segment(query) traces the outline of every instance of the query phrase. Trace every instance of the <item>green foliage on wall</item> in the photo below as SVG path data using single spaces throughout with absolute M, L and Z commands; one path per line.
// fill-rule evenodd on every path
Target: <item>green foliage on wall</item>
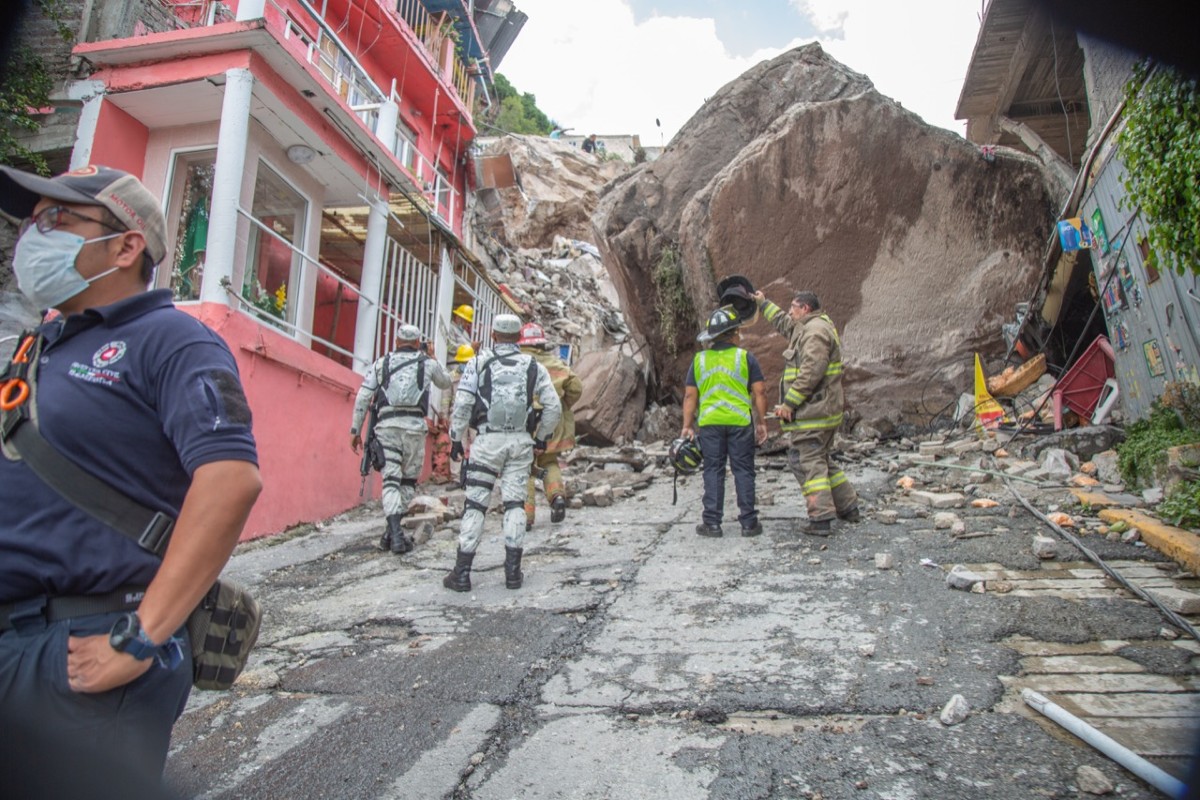
M 683 279 L 682 263 L 675 247 L 668 245 L 663 250 L 651 276 L 655 289 L 655 310 L 658 317 L 659 329 L 667 349 L 672 358 L 678 354 L 678 341 L 680 329 L 694 318 L 693 306 L 685 290 Z
M 1200 99 L 1196 78 L 1188 79 L 1168 68 L 1161 68 L 1151 73 L 1143 63 L 1135 68 L 1135 75 L 1126 87 L 1125 127 L 1118 139 L 1119 153 L 1128 173 L 1125 182 L 1128 207 L 1140 207 L 1149 226 L 1150 247 L 1160 259 L 1181 274 L 1200 273 Z
M 0 163 L 21 166 L 26 165 L 43 174 L 48 174 L 49 168 L 44 158 L 21 144 L 20 137 L 36 132 L 40 126 L 39 118 L 30 111 L 48 107 L 56 78 L 48 72 L 46 61 L 27 44 L 23 42 L 15 49 L 4 81 L 0 86 Z M 74 41 L 74 33 L 65 21 L 66 7 L 58 0 L 35 0 L 34 8 L 25 21 L 24 31 L 28 31 L 35 22 L 35 15 L 40 12 L 51 24 L 55 32 L 66 46 Z
M 494 82 L 497 104 L 500 109 L 493 123 L 497 127 L 507 132 L 522 134 L 541 135 L 548 135 L 555 126 L 552 120 L 537 107 L 535 94 L 529 93 L 519 93 L 502 74 L 496 73 Z
M 1200 430 L 1186 426 L 1176 410 L 1156 402 L 1147 418 L 1133 423 L 1126 428 L 1126 440 L 1116 447 L 1118 455 L 1118 465 L 1123 478 L 1131 486 L 1152 486 L 1154 481 L 1154 469 L 1169 448 L 1200 441 Z

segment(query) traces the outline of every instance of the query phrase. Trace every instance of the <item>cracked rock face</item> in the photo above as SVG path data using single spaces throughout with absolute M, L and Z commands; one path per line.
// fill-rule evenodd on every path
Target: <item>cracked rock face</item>
M 684 127 L 659 160 L 634 170 L 606 187 L 593 220 L 600 247 L 636 336 L 647 339 L 658 383 L 682 394 L 683 376 L 695 347 L 692 338 L 717 302 L 715 283 L 726 275 L 741 274 L 783 307 L 795 290 L 814 290 L 843 334 L 848 406 L 856 415 L 873 422 L 924 419 L 970 384 L 973 352 L 1001 353 L 1000 326 L 1033 291 L 1053 213 L 1040 166 L 1029 158 L 1004 152 L 990 165 L 960 136 L 931 126 L 875 90 L 868 79 L 833 60 L 814 43 L 758 65 L 720 90 Z M 654 270 L 668 246 L 677 250 L 692 317 L 680 319 L 673 342 L 665 341 L 656 311 Z M 743 330 L 743 344 L 759 357 L 771 385 L 781 376 L 783 341 L 762 322 Z

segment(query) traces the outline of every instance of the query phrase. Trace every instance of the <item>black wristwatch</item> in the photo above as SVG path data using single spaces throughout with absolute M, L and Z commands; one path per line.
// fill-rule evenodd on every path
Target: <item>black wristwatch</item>
M 138 660 L 147 660 L 157 655 L 160 647 L 150 640 L 142 629 L 137 611 L 122 614 L 114 623 L 111 629 L 109 639 L 110 645 L 117 651 L 128 653 Z

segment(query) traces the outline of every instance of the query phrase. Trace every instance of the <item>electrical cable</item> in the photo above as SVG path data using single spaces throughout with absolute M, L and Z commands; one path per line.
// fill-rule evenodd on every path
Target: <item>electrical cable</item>
M 1053 18 L 1050 22 L 1051 35 L 1053 54 L 1053 68 L 1057 98 L 1060 104 L 1064 117 L 1064 126 L 1067 143 L 1067 151 L 1068 163 L 1073 162 L 1073 154 L 1070 131 L 1070 119 L 1063 99 L 1059 82 L 1059 74 L 1056 34 L 1054 29 Z
M 1028 511 L 1050 527 L 1062 538 L 1074 546 L 1115 581 L 1139 598 L 1155 607 L 1175 626 L 1179 628 L 1198 641 L 1200 641 L 1200 633 L 1189 623 L 1156 598 L 1139 587 L 1131 583 L 1073 535 L 1055 523 L 1039 511 L 1013 487 L 1006 474 L 1002 478 L 1007 488 Z

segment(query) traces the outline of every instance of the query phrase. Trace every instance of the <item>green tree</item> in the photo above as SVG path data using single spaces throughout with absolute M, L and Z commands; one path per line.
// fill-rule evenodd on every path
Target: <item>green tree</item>
M 28 165 L 42 174 L 49 174 L 48 164 L 40 154 L 30 150 L 21 143 L 21 136 L 36 132 L 41 124 L 33 111 L 50 106 L 50 95 L 55 83 L 43 57 L 23 42 L 15 50 L 4 81 L 0 86 L 0 163 L 11 165 Z M 65 20 L 65 6 L 58 0 L 35 0 L 34 6 L 51 24 L 63 43 L 69 45 L 75 38 Z M 26 31 L 33 23 L 33 12 L 24 23 Z
M 494 83 L 499 110 L 493 124 L 504 131 L 522 134 L 547 135 L 554 129 L 555 123 L 537 107 L 535 94 L 529 93 L 519 93 L 502 74 L 496 73 Z
M 1170 68 L 1159 68 L 1151 74 L 1145 64 L 1136 66 L 1134 77 L 1126 87 L 1125 127 L 1118 139 L 1119 153 L 1127 171 L 1125 182 L 1128 206 L 1141 208 L 1148 225 L 1150 246 L 1161 261 L 1181 273 L 1200 273 L 1200 100 L 1196 78 L 1186 78 Z

